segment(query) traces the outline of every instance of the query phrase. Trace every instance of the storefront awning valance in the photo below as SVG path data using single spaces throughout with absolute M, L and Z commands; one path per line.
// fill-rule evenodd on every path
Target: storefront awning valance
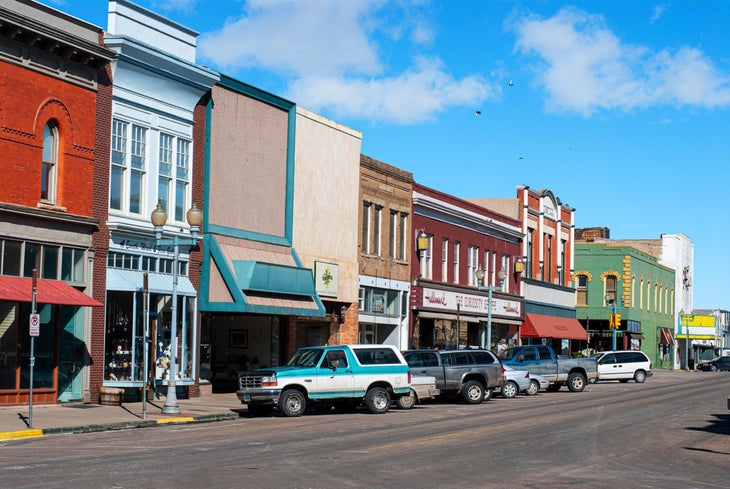
M 674 345 L 675 343 L 672 333 L 672 330 L 669 328 L 660 328 L 660 344 L 663 345 Z
M 144 272 L 130 270 L 112 269 L 108 269 L 107 274 L 106 285 L 108 291 L 142 291 L 144 282 Z M 172 291 L 173 279 L 172 275 L 167 275 L 155 273 L 148 273 L 148 289 L 150 293 L 171 295 Z M 189 278 L 184 276 L 178 276 L 177 291 L 179 295 L 188 296 L 196 296 L 197 292 Z
M 201 282 L 202 288 L 200 310 L 204 312 L 246 312 L 264 314 L 291 315 L 314 317 L 325 317 L 326 310 L 315 288 L 314 276 L 312 270 L 302 266 L 293 249 L 279 245 L 247 242 L 247 240 L 229 237 L 208 236 L 204 238 L 205 256 L 204 275 Z
M 631 338 L 636 339 L 645 339 L 645 336 L 640 332 L 636 332 L 628 331 L 625 333 L 631 337 Z
M 528 313 L 525 320 L 520 329 L 520 336 L 524 338 L 550 338 L 563 339 L 586 340 L 588 335 L 583 327 L 576 319 L 537 314 L 532 314 Z
M 74 306 L 102 306 L 102 304 L 71 286 L 64 282 L 44 279 L 37 279 L 36 302 L 40 304 L 52 304 Z M 18 277 L 0 276 L 0 300 L 6 301 L 25 302 L 32 302 L 32 278 Z
M 456 321 L 471 322 L 477 323 L 480 322 L 478 317 L 474 316 L 462 315 L 457 316 L 456 314 L 444 313 L 425 311 L 419 311 L 417 315 L 421 318 L 426 318 L 447 320 Z

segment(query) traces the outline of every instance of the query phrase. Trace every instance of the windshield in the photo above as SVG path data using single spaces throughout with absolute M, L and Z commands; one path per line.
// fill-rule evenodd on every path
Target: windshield
M 297 350 L 287 363 L 288 366 L 313 367 L 317 365 L 322 357 L 323 351 L 321 348 L 315 348 L 311 349 L 303 349 Z
M 502 360 L 511 360 L 517 350 L 513 348 L 510 348 L 500 351 L 497 356 Z

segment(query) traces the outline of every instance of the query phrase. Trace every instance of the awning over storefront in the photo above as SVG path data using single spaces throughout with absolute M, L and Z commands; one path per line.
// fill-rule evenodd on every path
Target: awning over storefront
M 663 345 L 674 345 L 675 343 L 672 332 L 673 331 L 669 328 L 660 328 L 660 344 Z
M 144 272 L 128 270 L 112 269 L 108 269 L 106 283 L 107 291 L 143 291 Z M 148 289 L 150 293 L 171 295 L 172 291 L 173 279 L 172 275 L 167 275 L 155 273 L 148 273 Z M 188 277 L 183 276 L 179 276 L 178 279 L 177 291 L 179 295 L 188 296 L 196 296 L 197 292 Z
M 252 243 L 236 238 L 207 236 L 204 244 L 205 254 L 204 275 L 201 285 L 202 290 L 200 308 L 203 312 L 243 312 L 320 317 L 325 317 L 325 307 L 315 289 L 314 275 L 311 269 L 303 267 L 291 248 L 272 244 Z
M 520 337 L 541 338 L 548 338 L 586 340 L 588 335 L 583 327 L 576 319 L 537 314 L 528 313 L 524 322 L 520 330 Z
M 640 332 L 636 332 L 628 331 L 625 333 L 631 337 L 631 338 L 636 339 L 645 339 L 644 335 Z
M 75 306 L 102 306 L 102 304 L 71 286 L 64 282 L 44 279 L 37 279 L 36 302 L 40 304 L 51 304 Z M 6 301 L 25 302 L 32 302 L 32 278 L 18 277 L 0 276 L 0 300 Z

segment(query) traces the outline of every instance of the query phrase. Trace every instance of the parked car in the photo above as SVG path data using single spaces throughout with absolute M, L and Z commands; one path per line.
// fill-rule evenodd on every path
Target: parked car
M 522 345 L 509 348 L 499 353 L 499 357 L 503 365 L 507 365 L 546 377 L 551 383 L 549 389 L 557 391 L 566 384 L 570 391 L 575 392 L 583 391 L 588 381 L 594 380 L 598 376 L 596 358 L 568 358 L 558 357 L 550 346 L 544 345 Z
M 697 365 L 697 370 L 706 371 L 730 371 L 730 356 L 723 356 L 721 357 L 717 357 L 707 362 L 701 363 Z
M 632 379 L 638 383 L 643 383 L 647 377 L 653 376 L 651 361 L 644 352 L 630 350 L 632 351 L 610 351 L 602 352 L 596 357 L 598 366 L 598 376 L 597 380 L 603 381 L 608 380 L 619 380 L 619 382 L 625 383 Z
M 239 376 L 240 389 L 236 393 L 239 400 L 246 405 L 250 414 L 254 416 L 271 414 L 275 406 L 283 416 L 291 417 L 301 416 L 308 406 L 324 409 L 334 408 L 341 411 L 352 411 L 363 403 L 371 413 L 382 414 L 387 412 L 393 400 L 410 395 L 411 372 L 400 351 L 389 345 L 332 345 L 334 346 L 306 347 L 297 350 L 286 365 L 243 372 Z
M 530 373 L 525 370 L 517 370 L 508 366 L 504 366 L 505 376 L 505 383 L 503 386 L 493 388 L 493 394 L 499 394 L 505 398 L 514 398 L 519 392 L 527 392 L 532 383 L 530 379 Z
M 534 395 L 538 393 L 542 390 L 547 390 L 550 385 L 550 381 L 543 376 L 538 374 L 534 374 L 530 372 L 530 378 L 531 384 L 526 393 L 528 395 Z
M 411 380 L 411 391 L 409 395 L 400 397 L 395 401 L 397 406 L 402 409 L 410 409 L 417 404 L 423 401 L 437 397 L 440 392 L 436 385 L 436 379 L 432 376 L 426 376 L 412 375 Z
M 501 362 L 491 350 L 473 349 L 445 350 L 427 349 L 405 351 L 403 355 L 410 368 L 413 375 L 434 376 L 441 396 L 454 398 L 458 395 L 466 402 L 470 404 L 477 404 L 490 398 L 493 388 L 502 386 L 505 382 L 504 373 Z

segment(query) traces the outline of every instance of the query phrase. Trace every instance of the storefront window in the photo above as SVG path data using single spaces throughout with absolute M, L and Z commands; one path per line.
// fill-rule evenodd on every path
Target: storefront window
M 0 389 L 16 389 L 17 355 L 17 307 L 16 303 L 0 302 Z
M 55 311 L 55 306 L 46 304 L 38 307 L 37 312 L 40 317 L 40 335 L 34 338 L 34 356 L 35 360 L 33 372 L 33 388 L 45 388 L 52 389 L 54 385 L 55 347 L 55 332 L 56 328 Z M 28 389 L 30 384 L 30 340 L 22 342 L 21 355 L 21 389 Z M 21 338 L 29 338 L 29 326 L 28 321 L 21 321 Z M 23 303 L 21 317 L 28 318 L 31 312 L 31 304 Z
M 141 301 L 136 301 L 137 296 L 141 297 L 142 293 L 126 292 L 111 292 L 107 293 L 107 308 L 105 354 L 105 380 L 115 382 L 142 381 L 144 369 L 143 360 L 143 329 L 141 309 Z

